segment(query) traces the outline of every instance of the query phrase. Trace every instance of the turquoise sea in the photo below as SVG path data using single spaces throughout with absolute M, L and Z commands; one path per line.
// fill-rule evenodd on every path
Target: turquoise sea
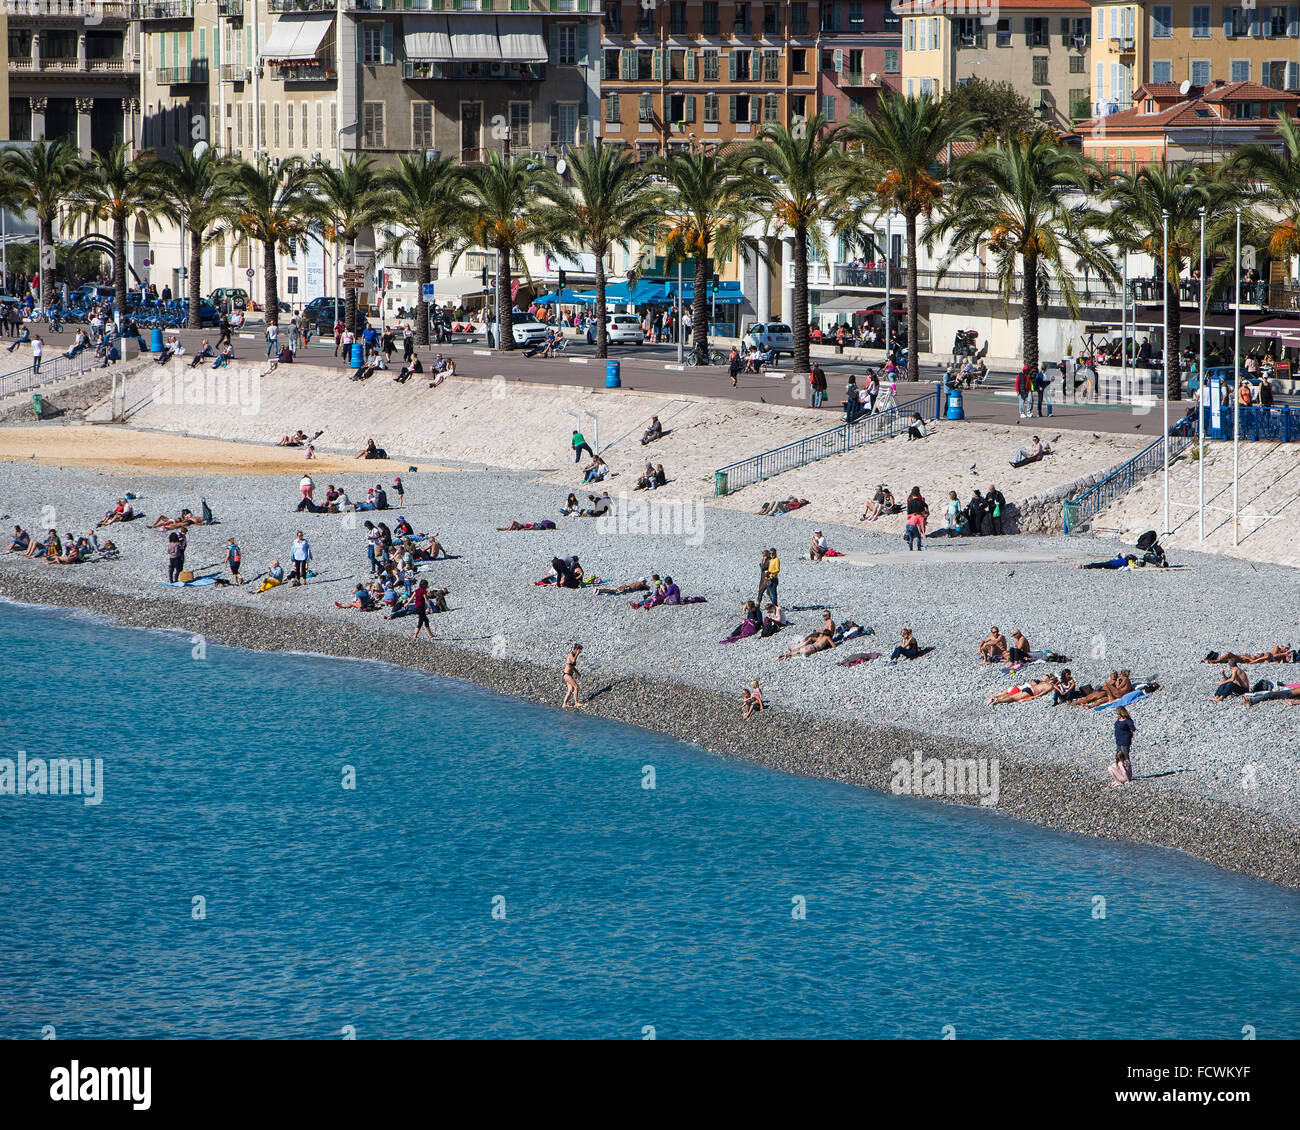
M 880 795 L 731 762 L 649 732 L 504 698 L 465 684 L 377 664 L 196 646 L 188 636 L 114 628 L 86 616 L 0 604 L 1 758 L 102 758 L 102 804 L 71 796 L 0 795 L 0 1037 L 37 1038 L 50 1025 L 59 1037 L 591 1037 L 1164 1038 L 1300 1037 L 1300 896 L 1167 852 L 1082 839 L 1026 827 L 993 814 Z

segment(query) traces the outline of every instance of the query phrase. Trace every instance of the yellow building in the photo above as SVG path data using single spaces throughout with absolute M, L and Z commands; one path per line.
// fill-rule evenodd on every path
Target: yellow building
M 1300 88 L 1300 6 L 1184 3 L 1094 4 L 1091 68 L 1093 111 L 1100 116 L 1132 107 L 1133 90 L 1144 84 L 1207 87 L 1214 82 L 1253 82 L 1279 90 Z

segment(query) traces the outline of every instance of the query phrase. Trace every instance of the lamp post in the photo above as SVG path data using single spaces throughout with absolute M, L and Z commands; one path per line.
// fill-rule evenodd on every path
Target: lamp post
M 1198 454 L 1198 540 L 1204 542 L 1204 477 L 1205 459 L 1203 425 L 1203 403 L 1207 386 L 1205 368 L 1205 292 L 1206 288 L 1205 271 L 1205 234 L 1206 210 L 1203 206 L 1199 211 L 1200 223 L 1199 293 L 1200 337 L 1198 356 L 1198 381 L 1196 409 Z
M 677 338 L 677 364 L 684 364 L 685 335 L 682 324 L 683 306 L 683 262 L 679 259 L 677 276 L 677 315 L 675 323 Z M 760 270 L 764 266 L 760 263 Z
M 1234 268 L 1236 275 L 1235 304 L 1234 316 L 1233 397 L 1234 406 L 1233 423 L 1233 546 L 1238 546 L 1239 462 L 1240 356 L 1241 302 L 1241 210 L 1238 206 L 1236 213 L 1235 248 Z
M 1163 299 L 1163 317 L 1164 331 L 1163 335 L 1164 367 L 1164 421 L 1163 425 L 1164 445 L 1164 516 L 1163 533 L 1170 534 L 1169 512 L 1170 508 L 1169 487 L 1169 389 L 1173 360 L 1172 348 L 1176 348 L 1176 344 L 1169 341 L 1169 294 L 1170 286 L 1168 275 L 1170 269 L 1168 247 L 1168 230 L 1170 214 L 1167 210 L 1162 212 L 1163 259 L 1161 276 L 1164 290 Z

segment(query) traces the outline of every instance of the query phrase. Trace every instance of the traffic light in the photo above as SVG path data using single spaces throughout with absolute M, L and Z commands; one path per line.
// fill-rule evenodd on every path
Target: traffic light
M 712 274 L 711 281 L 711 285 L 715 292 L 719 286 L 719 274 L 715 272 Z
M 565 288 L 566 278 L 566 273 L 564 268 L 558 268 L 558 290 L 562 293 Z
M 486 292 L 489 287 L 489 267 L 485 264 L 482 268 L 481 274 L 483 290 Z

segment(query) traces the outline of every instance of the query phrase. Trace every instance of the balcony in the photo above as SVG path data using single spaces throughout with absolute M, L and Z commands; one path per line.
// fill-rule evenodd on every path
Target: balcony
M 192 19 L 193 15 L 193 0 L 135 0 L 134 11 L 137 18 L 148 21 Z
M 244 0 L 218 0 L 218 12 L 220 16 L 233 19 L 242 19 L 244 12 Z
M 921 269 L 916 272 L 918 292 L 923 294 L 968 295 L 992 299 L 1001 298 L 1000 284 L 994 273 L 949 271 L 941 279 L 936 269 Z M 838 289 L 883 293 L 886 279 L 885 265 L 881 262 L 863 265 L 846 263 L 832 265 L 833 286 Z M 1081 279 L 1076 284 L 1079 300 L 1085 304 L 1108 305 L 1119 302 L 1118 290 L 1112 291 L 1097 279 Z M 901 293 L 907 288 L 908 270 L 896 263 L 891 270 L 890 284 L 893 294 Z M 1048 305 L 1064 305 L 1064 296 L 1059 288 L 1051 287 L 1047 295 Z M 1011 295 L 1012 300 L 1020 299 L 1022 292 L 1022 284 L 1017 280 Z M 810 264 L 810 287 L 829 285 L 825 282 L 813 283 L 813 266 L 825 267 L 821 264 Z
M 208 60 L 194 60 L 184 65 L 176 67 L 156 68 L 156 83 L 161 86 L 170 86 L 208 83 L 209 74 Z
M 409 81 L 431 80 L 486 81 L 541 81 L 545 74 L 545 64 L 500 62 L 437 62 L 405 60 L 402 65 L 403 79 Z
M 92 13 L 99 18 L 99 22 L 110 21 L 125 21 L 131 18 L 132 8 L 131 0 L 96 0 L 93 4 L 83 0 L 6 0 L 4 11 L 10 20 L 24 23 L 46 19 L 55 19 L 65 22 L 70 19 L 86 23 L 86 17 Z
M 271 75 L 287 84 L 296 83 L 318 83 L 335 81 L 336 71 L 334 60 L 332 58 L 324 60 L 300 61 L 271 64 Z
M 9 71 L 30 74 L 38 73 L 54 79 L 61 75 L 76 76 L 92 75 L 125 76 L 139 71 L 138 60 L 117 57 L 107 58 L 47 57 L 38 59 L 28 56 L 18 56 L 9 58 Z
M 337 7 L 337 0 L 268 0 L 268 8 L 271 13 L 290 13 L 334 11 Z
M 225 82 L 232 82 L 241 83 L 251 81 L 251 69 L 241 64 L 222 63 L 220 67 L 220 81 Z

